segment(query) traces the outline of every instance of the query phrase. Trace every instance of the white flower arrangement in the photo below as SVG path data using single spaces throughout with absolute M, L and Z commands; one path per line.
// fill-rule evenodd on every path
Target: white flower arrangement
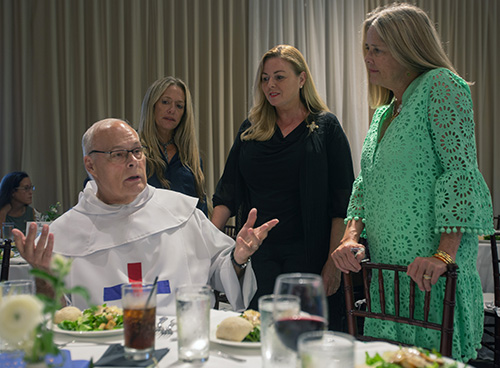
M 40 217 L 40 221 L 49 222 L 53 221 L 58 218 L 61 214 L 59 213 L 59 209 L 61 206 L 61 202 L 56 202 L 58 203 L 49 206 L 49 210 L 41 215 Z
M 14 347 L 19 347 L 30 338 L 33 331 L 43 320 L 43 304 L 39 299 L 32 295 L 11 295 L 2 299 L 0 306 L 0 337 Z
M 25 351 L 24 361 L 31 363 L 43 362 L 48 354 L 59 355 L 59 350 L 53 339 L 54 334 L 50 325 L 54 318 L 55 312 L 61 308 L 60 302 L 65 294 L 78 293 L 88 300 L 89 295 L 86 289 L 78 286 L 70 289 L 65 288 L 64 279 L 69 273 L 72 261 L 60 255 L 53 254 L 49 273 L 38 269 L 32 269 L 30 272 L 37 277 L 45 280 L 51 285 L 55 295 L 51 297 L 40 294 L 36 296 L 26 294 L 18 295 L 11 295 L 0 299 L 0 337 L 6 341 L 13 348 L 17 350 L 21 349 Z

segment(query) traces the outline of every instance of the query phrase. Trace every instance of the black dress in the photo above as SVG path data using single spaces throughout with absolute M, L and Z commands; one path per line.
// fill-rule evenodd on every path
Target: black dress
M 258 211 L 256 227 L 276 217 L 281 221 L 269 234 L 259 249 L 252 257 L 252 266 L 257 278 L 258 289 L 250 306 L 256 310 L 258 297 L 273 292 L 275 279 L 279 274 L 293 272 L 308 272 L 320 274 L 329 254 L 331 222 L 333 218 L 344 218 L 345 216 L 354 178 L 349 143 L 336 117 L 329 112 L 310 116 L 284 138 L 279 128 L 268 141 L 241 141 L 240 136 L 250 125 L 248 119 L 242 124 L 228 157 L 223 175 L 219 181 L 213 199 L 214 206 L 225 205 L 230 209 L 232 215 L 236 215 L 238 228 L 242 226 L 251 208 L 255 207 Z

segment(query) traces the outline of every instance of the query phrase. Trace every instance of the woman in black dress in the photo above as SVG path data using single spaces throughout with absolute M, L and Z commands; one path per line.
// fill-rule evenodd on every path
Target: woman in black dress
M 322 274 L 327 295 L 334 295 L 338 301 L 330 300 L 330 328 L 340 329 L 341 311 L 331 310 L 337 308 L 344 309 L 341 292 L 337 293 L 341 278 L 329 255 L 337 246 L 343 234 L 346 210 L 354 178 L 349 144 L 340 124 L 319 96 L 304 58 L 300 51 L 290 45 L 279 45 L 268 51 L 262 58 L 257 73 L 254 91 L 254 103 L 248 118 L 241 126 L 227 160 L 223 175 L 218 183 L 213 200 L 214 209 L 212 221 L 221 231 L 231 215 L 244 220 L 251 208 L 258 208 L 257 224 L 261 224 L 276 217 L 281 221 L 269 234 L 263 245 L 252 257 L 252 266 L 257 278 L 258 288 L 250 306 L 256 310 L 258 297 L 273 292 L 275 280 L 279 274 L 293 272 L 307 272 Z

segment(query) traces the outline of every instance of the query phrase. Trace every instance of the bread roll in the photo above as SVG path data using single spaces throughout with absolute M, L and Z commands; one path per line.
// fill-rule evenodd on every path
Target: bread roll
M 82 311 L 76 307 L 72 306 L 68 306 L 59 310 L 55 313 L 54 320 L 54 324 L 58 324 L 65 320 L 70 321 L 75 321 L 82 315 Z
M 217 328 L 216 333 L 216 337 L 219 339 L 240 342 L 252 331 L 254 327 L 250 322 L 245 319 L 238 316 L 233 316 L 225 319 L 221 322 Z

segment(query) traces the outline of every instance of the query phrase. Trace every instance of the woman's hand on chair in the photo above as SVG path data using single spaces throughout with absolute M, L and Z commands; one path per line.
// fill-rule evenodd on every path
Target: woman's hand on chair
M 364 246 L 360 244 L 353 240 L 345 240 L 330 254 L 335 264 L 338 269 L 345 273 L 354 272 L 359 272 L 361 269 L 360 261 L 364 258 L 365 250 Z
M 442 274 L 446 272 L 447 268 L 446 264 L 440 260 L 436 258 L 431 256 L 432 257 L 416 257 L 415 259 L 408 267 L 407 275 L 411 277 L 417 284 L 421 291 L 430 291 L 432 286 L 432 285 L 436 284 Z

